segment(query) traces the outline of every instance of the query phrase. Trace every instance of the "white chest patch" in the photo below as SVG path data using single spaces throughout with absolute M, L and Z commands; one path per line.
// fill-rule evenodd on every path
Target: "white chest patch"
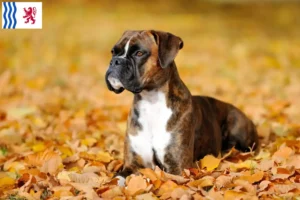
M 167 132 L 167 123 L 170 118 L 172 114 L 172 110 L 166 106 L 166 101 L 165 94 L 159 91 L 153 91 L 147 92 L 143 91 L 141 95 L 142 99 L 138 102 L 139 118 L 138 120 L 142 127 L 142 130 L 137 133 L 137 135 L 129 135 L 130 144 L 134 151 L 135 152 L 142 157 L 145 167 L 154 168 L 153 158 L 154 150 L 159 161 L 164 164 L 165 151 L 171 140 L 171 133 Z

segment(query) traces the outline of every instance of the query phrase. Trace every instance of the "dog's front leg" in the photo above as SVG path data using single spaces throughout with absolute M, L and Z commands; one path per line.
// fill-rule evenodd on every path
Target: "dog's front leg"
M 188 168 L 194 167 L 193 158 L 193 150 L 192 146 L 185 145 L 181 145 L 177 146 L 178 145 L 171 145 L 167 150 L 167 152 L 165 156 L 164 163 L 165 171 L 169 173 L 177 175 L 181 175 L 183 170 L 183 169 Z
M 138 170 L 139 169 L 144 167 L 142 162 L 141 157 L 131 150 L 128 141 L 128 139 L 125 139 L 124 154 L 124 165 L 121 171 L 116 174 L 115 177 L 119 179 L 118 181 L 118 185 L 120 186 L 124 186 L 126 177 L 130 175 L 131 174 L 136 173 Z

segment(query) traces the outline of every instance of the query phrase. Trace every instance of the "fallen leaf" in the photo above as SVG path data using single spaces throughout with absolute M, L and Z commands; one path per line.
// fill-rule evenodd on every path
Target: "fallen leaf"
M 183 187 L 177 187 L 179 188 L 175 188 L 171 193 L 171 198 L 174 199 L 180 199 L 185 195 L 189 198 L 187 199 L 191 199 L 191 195 L 186 191 L 188 190 L 181 188 Z
M 34 154 L 28 155 L 27 159 L 27 163 L 34 166 L 41 166 L 41 171 L 45 173 L 49 173 L 52 174 L 56 173 L 59 168 L 62 164 L 62 159 L 59 154 L 53 151 L 47 150 L 46 151 L 40 152 Z
M 262 180 L 264 181 L 260 182 L 259 187 L 259 191 L 258 189 L 259 192 L 264 190 L 268 188 L 267 187 L 271 184 L 271 182 L 267 180 Z
M 277 162 L 281 162 L 287 159 L 294 154 L 294 151 L 289 147 L 287 147 L 283 145 L 273 154 L 272 159 Z
M 255 196 L 247 194 L 249 193 L 243 192 L 239 192 L 231 190 L 227 190 L 226 192 L 225 190 L 224 196 L 224 200 L 240 200 L 244 199 L 251 200 L 256 200 L 259 199 Z
M 194 181 L 190 181 L 190 182 L 186 184 L 190 187 L 195 187 L 193 188 L 203 187 L 201 188 L 206 187 L 213 186 L 214 184 L 215 179 L 213 177 L 209 176 L 206 176 L 202 178 Z
M 123 194 L 122 188 L 118 186 L 117 186 L 115 187 L 114 187 L 102 193 L 101 196 L 104 199 L 112 199 L 118 196 L 122 196 Z
M 88 173 L 81 174 L 75 173 L 70 173 L 68 174 L 70 181 L 77 183 L 81 183 L 91 187 L 99 187 L 104 184 L 108 182 L 111 179 L 106 176 L 99 176 L 96 174 L 92 172 L 88 172 Z
M 155 195 L 152 193 L 147 193 L 143 194 L 137 195 L 135 199 L 138 200 L 158 200 L 157 196 L 156 198 Z
M 178 187 L 178 185 L 172 181 L 171 182 L 170 180 L 162 184 L 160 188 L 159 189 L 156 194 L 159 196 L 163 195 L 165 193 L 169 193 L 173 191 L 174 189 Z
M 15 179 L 12 178 L 8 176 L 4 176 L 6 177 L 1 177 L 0 180 L 0 190 L 3 186 L 4 187 L 10 186 L 15 184 Z
M 274 187 L 276 192 L 280 193 L 281 194 L 287 193 L 291 191 L 292 190 L 296 189 L 297 187 L 295 184 L 275 184 Z M 299 187 L 300 185 L 297 186 Z
M 10 118 L 16 119 L 20 119 L 26 116 L 34 114 L 37 110 L 36 107 L 16 107 L 14 108 L 10 108 L 7 112 L 7 116 Z
M 110 162 L 113 158 L 108 152 L 99 152 L 96 154 L 91 154 L 84 152 L 80 152 L 79 156 L 84 159 L 92 160 L 101 162 L 106 163 Z
M 146 190 L 147 186 L 146 180 L 144 179 L 142 178 L 144 177 L 138 176 L 133 176 L 129 181 L 127 186 L 127 190 L 129 194 L 129 195 L 134 196 L 140 194 Z
M 221 189 L 223 187 L 227 187 L 230 183 L 231 185 L 232 179 L 232 177 L 224 175 L 222 175 L 217 178 L 216 179 L 215 184 L 218 189 Z
M 152 169 L 148 168 L 143 168 L 145 169 L 139 169 L 140 174 L 141 173 L 148 178 L 153 182 L 157 180 L 158 180 L 158 178 L 154 171 Z
M 167 173 L 164 173 L 164 176 L 168 179 L 172 180 L 179 184 L 181 184 L 185 183 L 189 181 L 190 180 L 181 176 L 171 174 Z
M 264 172 L 262 171 L 257 171 L 253 173 L 249 172 L 251 171 L 245 171 L 247 172 L 242 172 L 241 177 L 240 175 L 239 179 L 248 181 L 248 182 L 253 184 L 253 183 L 261 181 L 264 176 Z
M 206 155 L 202 160 L 201 158 L 200 163 L 202 168 L 206 168 L 208 170 L 206 171 L 211 171 L 218 167 L 220 163 L 221 160 L 211 155 Z
M 234 184 L 238 186 L 241 186 L 243 188 L 249 193 L 253 195 L 257 194 L 256 193 L 256 188 L 251 184 L 247 181 L 237 179 L 237 180 L 234 181 Z
M 84 192 L 84 197 L 88 199 L 98 200 L 102 200 L 101 199 L 93 189 L 93 188 L 85 184 L 79 183 L 70 183 L 70 185 L 71 185 L 78 190 Z

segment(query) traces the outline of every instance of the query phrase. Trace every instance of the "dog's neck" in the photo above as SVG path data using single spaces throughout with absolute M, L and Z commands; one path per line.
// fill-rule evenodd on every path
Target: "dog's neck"
M 149 99 L 150 101 L 154 101 L 157 99 L 157 95 L 162 93 L 165 94 L 165 97 L 170 98 L 176 98 L 181 100 L 185 100 L 192 97 L 188 89 L 181 79 L 178 72 L 175 62 L 172 62 L 169 67 L 163 70 L 167 70 L 166 73 L 168 77 L 161 85 L 154 89 L 150 90 L 145 90 L 143 91 L 139 94 L 135 94 L 135 101 L 137 101 L 141 99 Z

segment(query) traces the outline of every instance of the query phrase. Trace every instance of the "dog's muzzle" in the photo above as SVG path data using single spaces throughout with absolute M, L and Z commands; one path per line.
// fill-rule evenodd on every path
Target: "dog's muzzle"
M 122 75 L 122 68 L 126 61 L 124 58 L 113 58 L 111 62 L 108 70 L 106 74 L 106 81 L 108 88 L 116 93 L 119 93 L 123 91 L 124 90 L 124 86 L 121 81 L 120 79 Z

